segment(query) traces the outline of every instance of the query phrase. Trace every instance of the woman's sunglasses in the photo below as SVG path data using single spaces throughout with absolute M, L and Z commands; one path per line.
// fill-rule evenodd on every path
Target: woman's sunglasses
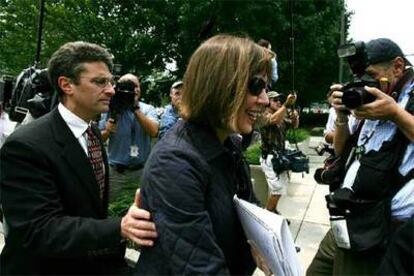
M 263 89 L 266 89 L 267 87 L 267 83 L 263 78 L 257 77 L 253 77 L 249 82 L 249 87 L 248 85 L 249 93 L 254 96 L 258 96 L 262 93 Z

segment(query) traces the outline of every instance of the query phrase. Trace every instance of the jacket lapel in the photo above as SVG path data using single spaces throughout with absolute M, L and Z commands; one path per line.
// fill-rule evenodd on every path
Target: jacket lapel
M 94 203 L 102 213 L 102 204 L 99 195 L 99 191 L 92 167 L 83 149 L 65 122 L 56 108 L 53 115 L 53 123 L 52 127 L 56 141 L 62 146 L 62 150 L 61 155 L 73 172 L 77 175 L 79 180 L 89 193 Z

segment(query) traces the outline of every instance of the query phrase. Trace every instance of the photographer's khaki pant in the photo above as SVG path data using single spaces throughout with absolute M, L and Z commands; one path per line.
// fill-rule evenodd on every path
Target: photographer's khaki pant
M 332 275 L 338 276 L 347 275 L 375 275 L 383 257 L 384 251 L 379 249 L 364 251 L 366 252 L 356 252 L 339 248 L 336 245 L 333 234 L 331 229 L 330 229 L 320 244 L 318 251 L 306 272 L 307 276 L 319 275 L 323 276 Z

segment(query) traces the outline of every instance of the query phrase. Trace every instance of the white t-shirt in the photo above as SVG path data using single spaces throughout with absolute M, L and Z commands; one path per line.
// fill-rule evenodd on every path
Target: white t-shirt
M 14 130 L 17 123 L 10 120 L 8 114 L 4 112 L 0 115 L 0 147 L 1 147 L 6 139 Z

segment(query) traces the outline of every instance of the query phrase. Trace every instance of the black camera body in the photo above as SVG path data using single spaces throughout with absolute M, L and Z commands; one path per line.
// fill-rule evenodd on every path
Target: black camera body
M 314 177 L 315 181 L 319 184 L 324 184 L 329 186 L 330 191 L 333 191 L 339 188 L 345 175 L 345 160 L 342 158 L 334 155 L 330 155 L 324 162 L 324 167 L 315 169 Z
M 288 171 L 289 170 L 293 172 L 304 172 L 309 173 L 309 158 L 299 150 L 286 150 L 282 151 L 274 151 L 273 153 L 272 164 L 274 171 L 278 174 L 284 171 Z
M 39 69 L 33 66 L 22 71 L 17 78 L 15 86 L 14 86 L 10 102 L 9 118 L 13 121 L 22 122 L 28 112 L 35 118 L 37 118 L 49 112 L 57 103 L 57 97 L 53 88 L 49 81 L 48 76 L 47 69 Z
M 376 100 L 375 96 L 374 96 L 364 89 L 364 86 L 374 87 L 379 88 L 379 82 L 374 80 L 367 80 L 357 79 L 352 82 L 345 84 L 342 89 L 343 93 L 342 102 L 346 107 L 350 109 L 354 109 L 364 104 L 370 103 Z
M 132 109 L 135 103 L 135 90 L 136 86 L 135 83 L 129 80 L 125 80 L 127 81 L 122 81 L 117 83 L 115 87 L 115 93 L 111 100 L 109 105 L 110 109 L 111 118 L 116 118 L 117 115 L 129 109 Z
M 327 153 L 331 155 L 334 155 L 334 150 L 332 146 L 332 145 L 322 142 L 321 141 L 315 149 L 316 153 L 320 156 L 325 155 L 323 154 Z
M 346 58 L 353 74 L 353 81 L 346 84 L 342 87 L 343 94 L 342 101 L 345 106 L 350 109 L 354 109 L 360 106 L 374 101 L 375 97 L 364 89 L 365 86 L 380 88 L 379 82 L 366 74 L 365 72 L 366 68 L 370 65 L 365 43 L 360 41 L 354 43 L 342 45 L 337 52 L 339 58 Z

